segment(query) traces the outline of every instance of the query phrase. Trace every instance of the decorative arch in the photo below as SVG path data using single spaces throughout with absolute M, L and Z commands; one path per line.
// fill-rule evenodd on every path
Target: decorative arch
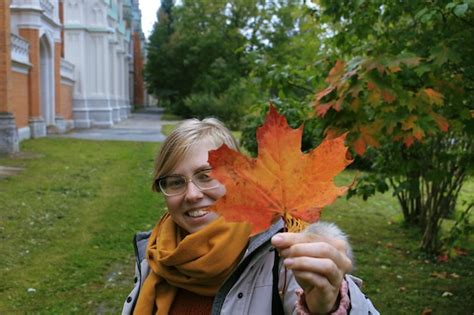
M 45 31 L 40 38 L 40 85 L 41 114 L 47 126 L 55 124 L 55 101 L 54 94 L 55 96 L 54 85 L 54 41 L 52 35 Z

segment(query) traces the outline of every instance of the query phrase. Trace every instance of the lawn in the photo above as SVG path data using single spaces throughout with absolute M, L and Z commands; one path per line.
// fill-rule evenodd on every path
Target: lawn
M 43 139 L 22 141 L 22 152 L 11 158 L 0 158 L 0 165 L 22 167 L 23 171 L 12 177 L 0 179 L 0 237 L 1 245 L 0 266 L 0 314 L 22 313 L 51 314 L 117 314 L 133 284 L 133 250 L 131 240 L 135 231 L 151 229 L 164 208 L 162 197 L 150 190 L 154 155 L 159 145 L 150 143 L 118 142 L 104 142 L 55 138 Z M 339 200 L 323 212 L 323 220 L 334 221 L 350 235 L 356 258 L 355 274 L 365 280 L 364 291 L 383 314 L 419 314 L 426 309 L 431 309 L 434 314 L 472 314 L 474 310 L 473 244 L 469 244 L 468 254 L 444 263 L 438 263 L 417 251 L 418 233 L 403 226 L 395 199 L 389 194 L 377 196 L 366 202 L 356 198 Z M 350 180 L 354 173 L 346 172 L 341 180 Z M 471 184 L 467 194 L 470 198 L 474 195 Z

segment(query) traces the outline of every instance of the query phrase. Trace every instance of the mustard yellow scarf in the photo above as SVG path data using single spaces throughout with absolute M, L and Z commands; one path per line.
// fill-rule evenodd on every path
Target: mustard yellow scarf
M 167 314 L 172 304 L 178 288 L 184 289 L 205 296 L 214 296 L 223 282 L 230 274 L 238 262 L 248 242 L 251 230 L 250 225 L 246 223 L 227 223 L 223 218 L 219 218 L 198 232 L 182 236 L 183 232 L 174 222 L 169 215 L 165 214 L 152 231 L 147 247 L 147 258 L 151 270 L 142 287 L 135 309 L 134 314 L 152 314 L 155 308 L 158 315 Z

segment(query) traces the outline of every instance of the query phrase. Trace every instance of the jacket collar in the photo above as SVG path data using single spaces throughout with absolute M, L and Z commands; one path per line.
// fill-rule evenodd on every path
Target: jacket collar
M 258 248 L 263 244 L 271 239 L 271 237 L 277 233 L 284 228 L 284 223 L 283 219 L 279 219 L 278 221 L 273 224 L 266 230 L 250 238 L 249 244 L 245 253 L 244 257 L 248 256 L 250 254 Z

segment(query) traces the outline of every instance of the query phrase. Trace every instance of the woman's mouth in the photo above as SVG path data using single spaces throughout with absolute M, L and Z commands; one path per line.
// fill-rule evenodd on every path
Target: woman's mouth
M 195 209 L 193 210 L 187 211 L 186 214 L 187 215 L 190 217 L 195 218 L 201 217 L 209 213 L 210 212 L 203 209 Z

